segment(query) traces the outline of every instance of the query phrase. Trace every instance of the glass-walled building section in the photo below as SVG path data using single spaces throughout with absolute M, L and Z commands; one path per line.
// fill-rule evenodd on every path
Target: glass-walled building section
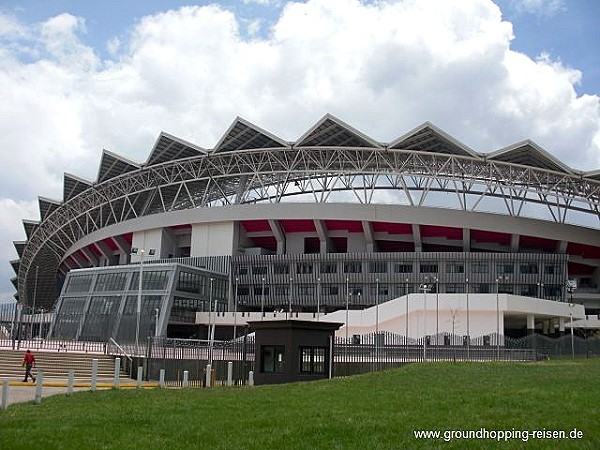
M 453 252 L 398 252 L 400 253 L 322 254 L 251 255 L 237 255 L 232 258 L 232 280 L 235 300 L 240 310 L 251 311 L 287 309 L 291 306 L 294 311 L 315 312 L 318 300 L 321 311 L 333 311 L 347 306 L 351 309 L 363 309 L 413 292 L 422 292 L 421 286 L 427 285 L 430 292 L 461 294 L 472 293 L 504 293 L 556 301 L 565 301 L 568 257 L 563 254 Z
M 55 320 L 50 330 L 50 337 L 57 339 L 70 339 L 86 341 L 108 341 L 111 337 L 120 343 L 144 342 L 148 337 L 166 334 L 167 325 L 174 322 L 194 322 L 196 312 L 209 311 L 212 299 L 212 307 L 220 311 L 225 310 L 227 305 L 227 279 L 225 275 L 175 263 L 143 264 L 140 289 L 140 265 L 114 266 L 74 270 L 68 274 L 57 304 Z

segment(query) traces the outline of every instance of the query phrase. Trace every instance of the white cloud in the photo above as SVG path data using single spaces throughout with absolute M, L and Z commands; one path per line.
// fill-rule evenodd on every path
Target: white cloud
M 503 21 L 499 8 L 489 0 L 465 0 L 460 2 L 411 0 L 362 3 L 356 0 L 314 0 L 303 3 L 287 3 L 267 36 L 260 39 L 251 32 L 253 26 L 218 6 L 188 7 L 142 18 L 127 36 L 114 37 L 107 46 L 114 59 L 103 62 L 81 39 L 85 32 L 85 20 L 65 13 L 30 28 L 0 14 L 0 45 L 0 68 L 0 82 L 3 100 L 0 104 L 0 186 L 4 197 L 15 199 L 15 206 L 0 204 L 4 219 L 0 226 L 3 243 L 24 238 L 19 219 L 27 215 L 19 205 L 36 205 L 36 195 L 61 199 L 63 171 L 94 180 L 103 147 L 143 163 L 161 129 L 204 147 L 212 147 L 238 114 L 287 140 L 294 140 L 328 111 L 376 139 L 389 142 L 427 119 L 476 150 L 485 153 L 530 137 L 566 163 L 585 170 L 600 167 L 600 118 L 598 96 L 578 96 L 574 89 L 582 74 L 546 57 L 534 60 L 511 50 L 512 25 Z M 1 30 L 18 30 L 18 37 L 7 38 Z

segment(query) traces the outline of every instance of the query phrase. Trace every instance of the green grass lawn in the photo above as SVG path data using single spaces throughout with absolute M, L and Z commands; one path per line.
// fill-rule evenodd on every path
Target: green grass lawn
M 0 449 L 201 449 L 297 449 L 508 448 L 579 448 L 600 449 L 600 359 L 533 363 L 434 363 L 410 365 L 402 369 L 346 378 L 307 383 L 239 388 L 146 390 L 79 392 L 69 397 L 60 395 L 45 398 L 39 406 L 32 403 L 12 405 L 5 411 L 0 411 Z M 498 444 L 493 440 L 415 440 L 413 430 L 445 430 L 481 430 L 582 430 L 583 438 L 579 440 L 516 439 Z

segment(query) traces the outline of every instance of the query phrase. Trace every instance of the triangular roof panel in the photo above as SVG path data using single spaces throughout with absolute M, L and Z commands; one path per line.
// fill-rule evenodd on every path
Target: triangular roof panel
M 61 202 L 56 200 L 50 199 L 43 197 L 38 197 L 39 209 L 40 213 L 40 217 L 42 221 L 46 219 L 51 213 L 61 205 Z
M 37 228 L 39 226 L 40 222 L 32 220 L 24 219 L 22 220 L 26 235 L 28 240 Z
M 17 253 L 20 259 L 21 258 L 22 258 L 23 253 L 27 243 L 27 241 L 13 241 L 13 244 Z
M 12 280 L 10 280 L 15 288 L 16 289 L 18 289 L 18 278 L 16 277 L 12 278 L 10 279 Z M 17 294 L 14 295 L 15 299 L 19 299 L 18 298 Z
M 267 131 L 239 117 L 237 117 L 223 136 L 216 145 L 213 151 L 214 153 L 249 149 L 276 148 L 290 148 L 289 143 Z
M 121 156 L 115 154 L 107 150 L 103 150 L 101 161 L 98 174 L 97 182 L 101 183 L 129 172 L 140 169 L 139 165 Z
M 323 146 L 346 147 L 357 147 L 382 148 L 381 144 L 330 114 L 327 114 L 321 119 L 302 136 L 296 141 L 295 146 L 300 147 Z
M 63 190 L 63 201 L 65 202 L 78 195 L 86 190 L 92 186 L 92 182 L 83 179 L 74 175 L 64 173 Z
M 508 162 L 548 170 L 566 173 L 573 173 L 571 169 L 552 155 L 530 140 L 526 140 L 498 150 L 487 155 L 487 159 Z
M 19 268 L 20 264 L 20 260 L 19 259 L 15 260 L 9 261 L 15 273 L 16 274 L 18 275 Z
M 426 122 L 388 144 L 390 149 L 400 149 L 462 156 L 479 157 L 477 153 L 466 145 L 457 140 L 430 122 Z
M 185 158 L 197 156 L 200 154 L 207 154 L 206 150 L 202 148 L 164 132 L 161 132 L 145 165 L 150 166 Z

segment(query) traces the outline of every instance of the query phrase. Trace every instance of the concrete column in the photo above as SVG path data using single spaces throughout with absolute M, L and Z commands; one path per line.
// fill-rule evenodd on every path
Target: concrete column
M 565 335 L 565 319 L 564 317 L 560 317 L 558 318 L 559 328 L 559 336 L 561 336 Z
M 527 317 L 527 335 L 531 335 L 535 333 L 535 316 L 532 314 L 528 314 Z
M 547 335 L 549 334 L 549 320 L 544 320 L 542 323 L 542 334 Z

